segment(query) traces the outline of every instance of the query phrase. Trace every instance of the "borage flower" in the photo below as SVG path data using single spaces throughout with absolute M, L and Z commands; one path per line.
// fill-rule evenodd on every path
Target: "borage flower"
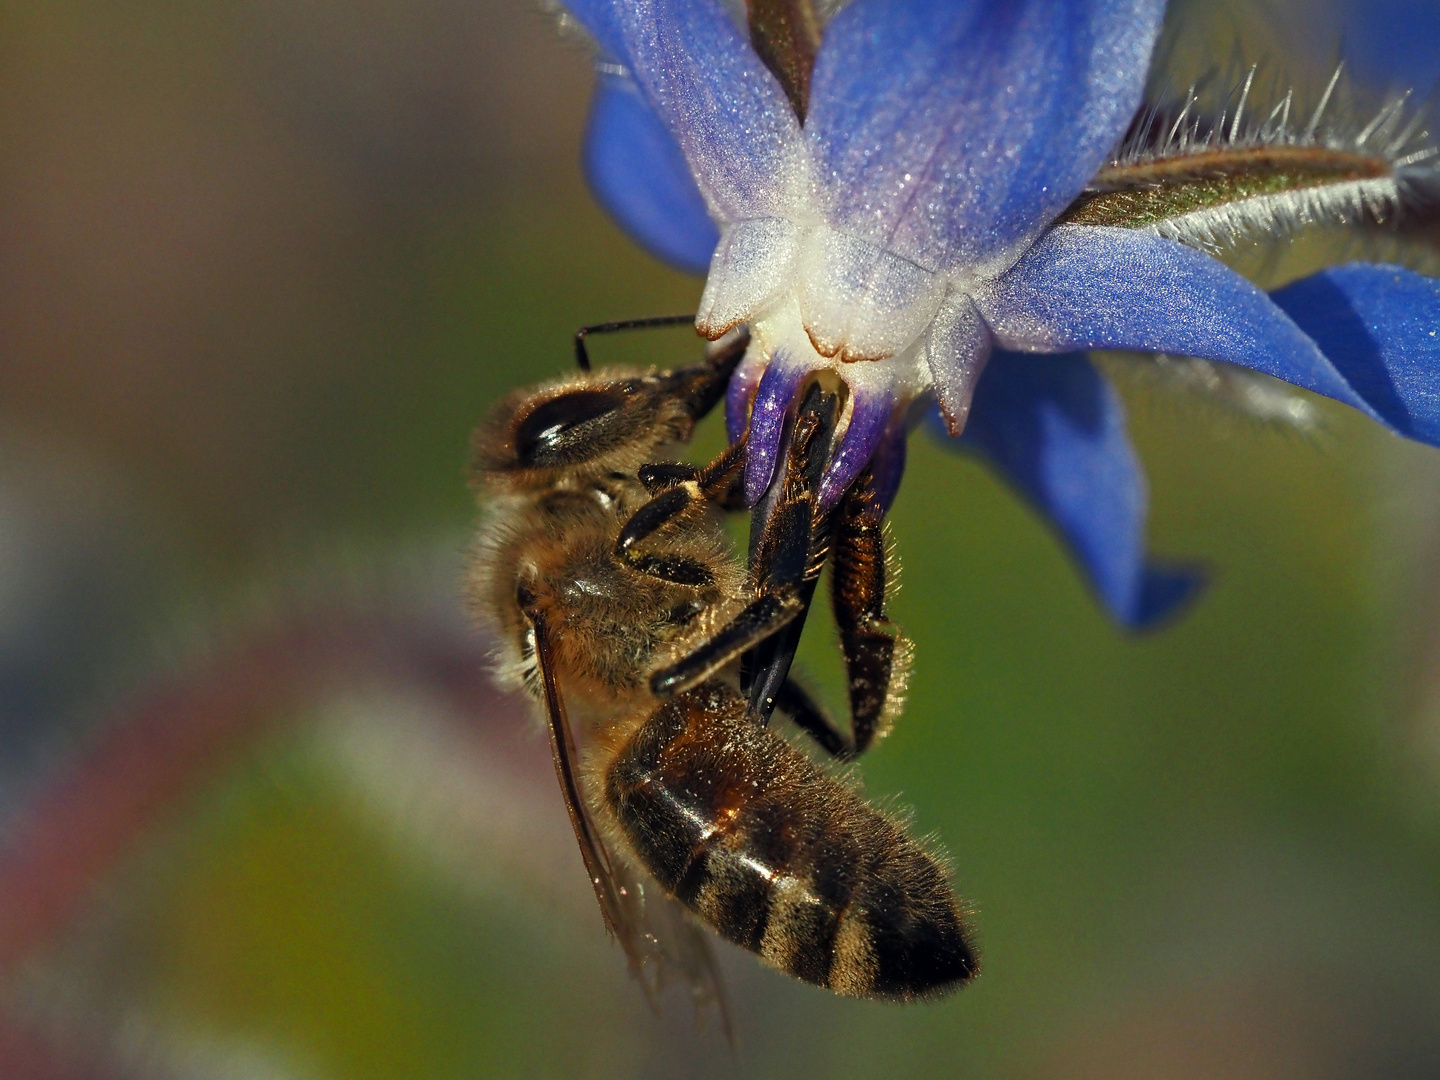
M 1120 348 L 1238 364 L 1343 402 L 1408 437 L 1440 443 L 1440 283 L 1395 266 L 1354 264 L 1326 271 L 1268 295 L 1200 249 L 1229 234 L 1321 222 L 1372 222 L 1395 214 L 1417 183 L 1433 181 L 1434 151 L 1418 148 L 1397 104 L 1350 134 L 1329 128 L 1323 111 L 1292 125 L 1289 98 L 1269 116 L 1247 120 L 1248 88 L 1217 121 L 1199 119 L 1193 98 L 1171 115 L 1137 114 L 1164 6 L 1161 0 L 852 0 L 820 31 L 803 1 L 751 3 L 751 39 L 715 0 L 570 0 L 569 8 L 603 50 L 584 158 L 596 197 L 654 254 L 708 276 L 696 327 L 712 340 L 747 322 L 753 342 L 728 394 L 727 420 L 732 440 L 749 424 L 746 494 L 754 504 L 772 481 L 786 415 L 810 373 L 829 369 L 848 387 L 844 430 L 822 483 L 822 502 L 831 506 L 869 464 L 888 503 L 898 482 L 913 403 L 933 394 L 949 433 L 980 452 L 1051 519 L 1116 619 L 1137 628 L 1165 615 L 1192 593 L 1197 579 L 1147 563 L 1144 550 L 1146 491 L 1117 396 L 1081 350 Z

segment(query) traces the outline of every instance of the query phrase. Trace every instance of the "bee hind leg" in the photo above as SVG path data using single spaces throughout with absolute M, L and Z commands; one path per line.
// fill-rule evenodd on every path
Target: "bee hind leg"
M 882 512 L 871 474 L 867 468 L 847 492 L 836 514 L 831 555 L 831 600 L 846 668 L 854 754 L 862 753 L 884 729 L 890 717 L 898 710 L 909 666 L 910 643 L 885 615 L 884 602 L 887 585 L 886 548 Z
M 886 616 L 883 603 L 889 582 L 883 514 L 869 468 L 858 477 L 827 522 L 812 521 L 807 561 L 801 574 L 800 530 L 805 522 L 806 489 L 797 483 L 791 498 L 771 511 L 757 564 L 772 581 L 801 579 L 801 588 L 812 590 L 820 562 L 829 557 L 831 599 L 846 669 L 850 727 L 849 734 L 842 733 L 808 694 L 787 677 L 804 618 L 793 620 L 780 635 L 762 645 L 752 705 L 762 718 L 778 706 L 826 751 L 836 757 L 852 758 L 870 747 L 900 707 L 912 649 L 909 642 Z M 809 591 L 801 598 L 808 605 Z
M 847 760 L 855 756 L 856 750 L 853 739 L 837 727 L 825 711 L 804 688 L 792 679 L 787 678 L 776 697 L 776 709 L 790 718 L 800 730 L 813 739 L 818 746 L 832 757 L 842 760 Z

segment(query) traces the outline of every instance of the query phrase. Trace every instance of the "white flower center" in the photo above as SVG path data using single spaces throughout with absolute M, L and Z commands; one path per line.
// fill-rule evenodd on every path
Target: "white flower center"
M 753 341 L 746 367 L 771 363 L 833 369 L 856 393 L 887 393 L 895 405 L 902 405 L 933 389 L 954 433 L 963 428 L 977 380 L 991 351 L 992 339 L 968 294 L 975 281 L 935 273 L 876 244 L 814 221 L 777 216 L 738 221 L 723 227 L 697 317 L 698 329 L 714 340 L 742 322 L 750 323 Z
M 909 345 L 883 362 L 857 362 L 844 360 L 838 355 L 826 356 L 818 351 L 802 319 L 802 306 L 795 289 L 780 296 L 750 320 L 752 338 L 751 355 L 765 362 L 773 361 L 807 370 L 828 369 L 837 371 L 854 393 L 888 393 L 898 402 L 910 400 L 923 394 L 932 383 L 922 336 L 913 336 Z
M 755 324 L 769 317 L 770 310 L 797 302 L 799 319 L 816 355 L 846 362 L 887 360 L 908 350 L 932 321 L 945 298 L 947 285 L 941 277 L 872 243 L 837 231 L 825 224 L 800 224 L 780 217 L 741 221 L 725 227 L 713 258 L 697 324 L 707 336 L 717 337 L 744 320 Z

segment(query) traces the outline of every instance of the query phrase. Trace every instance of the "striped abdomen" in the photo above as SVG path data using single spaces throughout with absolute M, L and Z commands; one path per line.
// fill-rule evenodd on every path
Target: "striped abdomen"
M 604 798 L 637 856 L 660 884 L 721 934 L 795 977 L 849 996 L 905 999 L 945 992 L 974 975 L 977 966 L 959 907 L 939 864 L 901 828 L 809 762 L 800 752 L 746 718 L 746 703 L 732 687 L 709 682 L 667 702 L 629 741 L 606 773 Z

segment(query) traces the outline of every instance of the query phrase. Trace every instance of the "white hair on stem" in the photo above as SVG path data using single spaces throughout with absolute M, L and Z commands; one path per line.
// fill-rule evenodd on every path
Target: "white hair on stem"
M 1394 95 L 1360 122 L 1354 109 L 1340 104 L 1350 94 L 1338 65 L 1313 108 L 1301 113 L 1293 88 L 1275 96 L 1270 108 L 1256 107 L 1258 67 L 1251 66 L 1219 103 L 1207 104 L 1204 89 L 1193 84 L 1181 99 L 1166 101 L 1163 93 L 1140 113 L 1112 158 L 1066 215 L 1068 222 L 1140 228 L 1211 252 L 1289 234 L 1314 225 L 1397 225 L 1411 212 L 1440 199 L 1440 152 L 1424 128 L 1428 110 L 1412 108 L 1409 93 Z

